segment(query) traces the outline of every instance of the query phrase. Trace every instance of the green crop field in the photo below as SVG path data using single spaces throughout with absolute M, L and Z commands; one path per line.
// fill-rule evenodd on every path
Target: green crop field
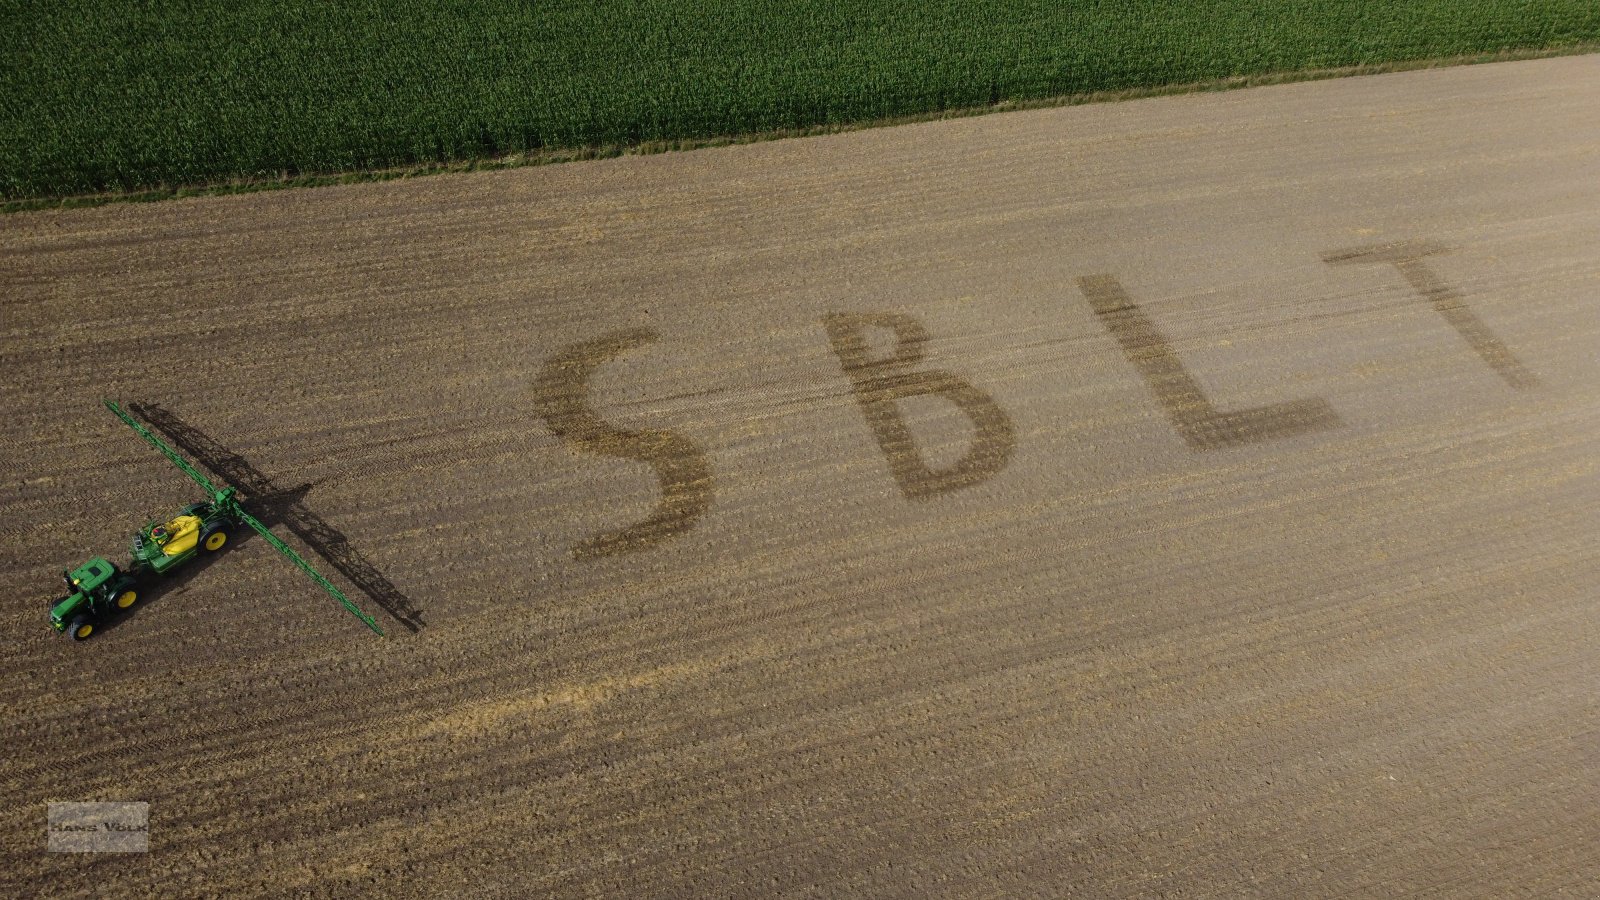
M 1600 39 L 1600 4 L 1592 0 L 1012 0 L 674 0 L 449 3 L 432 0 L 174 2 L 0 0 L 0 194 L 10 200 L 468 160 L 531 151 L 698 139 L 828 125 L 1088 92 L 1159 87 L 1237 76 L 1587 44 Z

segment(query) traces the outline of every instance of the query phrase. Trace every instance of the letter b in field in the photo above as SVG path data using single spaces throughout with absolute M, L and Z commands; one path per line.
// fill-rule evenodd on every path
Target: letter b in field
M 900 488 L 908 499 L 925 499 L 986 480 L 1005 466 L 1015 447 L 1015 431 L 1009 418 L 990 396 L 959 377 L 942 370 L 913 368 L 924 360 L 927 330 L 912 317 L 897 313 L 837 314 L 825 315 L 823 321 L 833 349 L 853 386 L 854 394 Z M 897 401 L 921 395 L 939 395 L 952 403 L 975 424 L 976 434 L 972 445 L 957 463 L 940 471 L 929 468 L 916 446 Z M 893 330 L 897 342 L 892 356 L 874 360 L 865 336 L 868 326 Z

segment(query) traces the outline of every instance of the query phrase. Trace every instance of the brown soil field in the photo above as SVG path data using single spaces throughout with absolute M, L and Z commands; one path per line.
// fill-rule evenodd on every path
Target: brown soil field
M 0 219 L 0 641 L 0 895 L 201 896 L 1595 896 L 1600 867 L 1600 57 L 1590 55 L 1036 111 L 672 154 L 402 181 L 13 215 Z M 124 561 L 133 528 L 199 496 L 186 479 L 99 404 L 117 398 L 248 496 L 247 504 L 378 619 L 390 636 L 375 637 L 256 536 L 148 592 L 126 617 L 82 644 L 54 635 L 46 620 L 63 569 L 98 554 Z M 69 799 L 149 802 L 149 854 L 46 854 L 45 804 Z

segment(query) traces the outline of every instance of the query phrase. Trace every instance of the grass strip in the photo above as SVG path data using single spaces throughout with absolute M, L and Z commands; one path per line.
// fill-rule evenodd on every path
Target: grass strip
M 652 0 L 532 3 L 507 0 L 290 3 L 283 0 L 148 3 L 131 0 L 0 2 L 8 28 L 0 29 L 0 194 L 6 210 L 384 178 L 698 146 L 1014 108 L 1472 61 L 1590 50 L 1600 41 L 1600 5 L 1590 0 L 988 0 L 720 0 Z

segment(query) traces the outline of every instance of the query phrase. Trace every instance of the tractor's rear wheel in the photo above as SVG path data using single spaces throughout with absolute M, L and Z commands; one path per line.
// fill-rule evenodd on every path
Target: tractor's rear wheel
M 81 616 L 72 620 L 67 632 L 75 641 L 80 641 L 87 640 L 92 634 L 94 630 L 94 624 Z
M 131 589 L 126 589 L 117 595 L 115 599 L 115 605 L 120 609 L 127 609 L 133 605 L 137 599 L 137 592 Z
M 221 550 L 225 544 L 228 538 L 227 532 L 221 528 L 206 535 L 203 541 L 203 546 L 206 551 L 214 553 Z

